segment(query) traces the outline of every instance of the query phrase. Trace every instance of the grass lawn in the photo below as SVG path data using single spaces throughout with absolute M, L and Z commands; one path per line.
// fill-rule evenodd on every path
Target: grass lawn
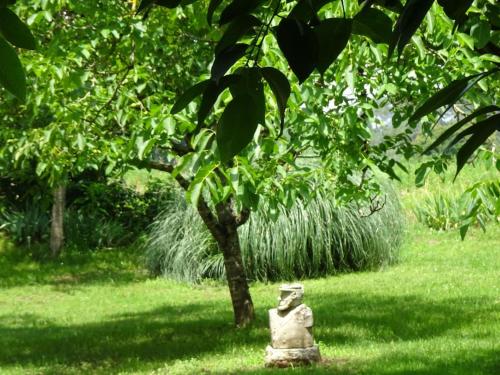
M 249 374 L 270 373 L 361 374 L 500 374 L 500 309 L 498 272 L 500 264 L 500 226 L 490 226 L 488 232 L 472 231 L 462 243 L 457 233 L 436 233 L 417 226 L 411 232 L 403 250 L 403 259 L 399 265 L 381 271 L 342 275 L 323 279 L 305 281 L 306 301 L 315 313 L 315 336 L 326 362 L 311 369 L 268 370 L 263 368 L 264 348 L 268 342 L 267 309 L 275 305 L 278 285 L 257 283 L 251 286 L 257 310 L 257 321 L 251 329 L 237 330 L 233 328 L 231 308 L 227 288 L 218 284 L 206 284 L 193 287 L 161 279 L 151 280 L 137 267 L 137 255 L 130 251 L 101 251 L 85 257 L 68 255 L 58 263 L 39 263 L 13 258 L 5 248 L 0 258 L 0 374 L 143 373 L 166 374 Z

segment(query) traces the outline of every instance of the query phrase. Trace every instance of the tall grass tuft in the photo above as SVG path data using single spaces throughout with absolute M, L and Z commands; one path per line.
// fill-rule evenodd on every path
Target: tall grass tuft
M 397 260 L 403 233 L 404 217 L 396 194 L 390 189 L 383 209 L 367 217 L 361 215 L 357 206 L 338 207 L 334 199 L 326 193 L 321 194 L 307 204 L 299 201 L 290 209 L 281 208 L 277 219 L 271 218 L 265 203 L 251 217 L 248 223 L 238 229 L 247 276 L 254 280 L 285 280 L 315 277 L 342 272 L 372 269 L 393 263 Z M 185 204 L 184 200 L 180 199 L 158 216 L 152 225 L 147 243 L 145 256 L 148 269 L 154 274 L 185 281 L 196 282 L 206 278 L 222 279 L 225 275 L 222 255 L 194 208 Z

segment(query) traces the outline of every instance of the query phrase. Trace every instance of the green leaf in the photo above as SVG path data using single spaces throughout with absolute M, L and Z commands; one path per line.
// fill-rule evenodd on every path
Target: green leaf
M 319 25 L 314 28 L 315 33 L 318 41 L 319 49 L 317 65 L 317 69 L 322 75 L 335 60 L 345 48 L 349 40 L 352 28 L 352 19 L 336 18 L 329 18 L 321 21 Z
M 153 145 L 152 140 L 153 139 L 144 140 L 143 136 L 139 136 L 136 140 L 135 144 L 137 148 L 137 152 L 139 160 L 143 160 L 145 155 L 150 151 Z
M 240 77 L 234 74 L 230 74 L 221 78 L 218 82 L 210 80 L 203 94 L 199 109 L 197 114 L 198 118 L 198 124 L 201 126 L 217 101 L 217 99 L 222 92 L 231 85 L 236 83 Z
M 479 49 L 484 48 L 489 41 L 490 37 L 491 27 L 489 23 L 481 19 L 480 21 L 473 25 L 470 30 L 470 34 L 474 41 L 474 46 Z
M 408 0 L 405 5 L 403 10 L 398 19 L 392 34 L 391 42 L 389 45 L 389 49 L 388 56 L 391 57 L 395 48 L 398 47 L 398 55 L 401 55 L 404 48 L 418 28 L 435 0 Z
M 256 109 L 257 104 L 252 96 L 248 94 L 242 94 L 231 101 L 225 109 L 223 114 L 219 122 L 216 135 L 217 143 L 222 161 L 226 162 L 231 159 L 250 143 L 257 128 L 259 120 L 259 116 Z
M 14 49 L 0 36 L 0 55 L 2 58 L 0 62 L 0 83 L 15 96 L 24 101 L 26 97 L 26 80 L 24 70 Z
M 460 228 L 460 234 L 461 240 L 464 240 L 468 230 L 469 226 L 469 224 L 465 224 L 467 225 L 462 225 Z
M 186 192 L 186 200 L 196 206 L 198 205 L 198 202 L 201 195 L 204 183 L 213 171 L 217 166 L 217 163 L 212 163 L 199 168 L 193 180 L 189 186 Z
M 205 91 L 209 84 L 211 80 L 206 80 L 196 84 L 190 88 L 179 97 L 171 109 L 171 113 L 174 114 L 179 112 L 182 110 L 197 97 Z
M 244 55 L 248 46 L 247 44 L 237 44 L 227 48 L 221 52 L 216 56 L 213 64 L 211 70 L 211 79 L 217 81 Z
M 467 162 L 469 158 L 495 131 L 500 131 L 500 114 L 497 115 L 493 116 L 474 125 L 472 130 L 468 129 L 464 132 L 464 136 L 470 134 L 473 130 L 473 134 L 461 148 L 458 152 L 456 157 L 457 163 L 457 170 L 455 176 L 456 177 Z
M 247 14 L 254 10 L 261 2 L 261 0 L 233 0 L 221 13 L 219 20 L 219 25 L 221 26 L 232 21 L 234 19 L 244 14 Z
M 218 43 L 215 48 L 215 53 L 218 54 L 225 49 L 233 45 L 243 36 L 251 31 L 255 27 L 260 25 L 261 23 L 255 16 L 249 15 L 244 15 L 231 22 L 224 33 L 224 34 Z
M 453 81 L 447 86 L 436 93 L 417 109 L 413 115 L 409 119 L 410 122 L 415 121 L 445 105 L 453 104 L 464 94 L 468 86 L 469 81 L 475 76 L 471 76 Z
M 428 162 L 424 163 L 417 168 L 415 172 L 415 185 L 418 187 L 422 187 L 425 183 L 425 181 L 433 166 L 433 162 L 429 161 L 431 162 Z
M 392 30 L 392 19 L 380 10 L 372 8 L 365 8 L 353 18 L 352 32 L 353 34 L 366 36 L 376 43 L 382 43 L 389 44 L 391 40 Z
M 317 38 L 311 27 L 301 21 L 293 19 L 285 18 L 280 23 L 277 28 L 276 33 L 278 44 L 288 62 L 290 67 L 298 78 L 300 83 L 304 82 L 310 75 L 316 66 L 318 55 L 318 43 Z
M 296 5 L 289 14 L 287 18 L 299 20 L 308 24 L 312 19 L 317 18 L 317 12 L 325 5 L 331 2 L 333 0 L 301 0 L 303 1 L 298 1 Z
M 493 105 L 481 108 L 480 108 L 457 123 L 452 126 L 448 129 L 439 137 L 423 152 L 424 154 L 436 148 L 463 126 L 478 116 L 486 114 L 492 112 L 500 111 L 500 107 Z
M 280 123 L 281 133 L 283 132 L 285 113 L 287 103 L 291 93 L 291 89 L 290 84 L 288 80 L 284 74 L 280 71 L 274 68 L 270 67 L 265 67 L 260 70 L 264 78 L 268 83 L 275 96 L 280 115 Z
M 243 68 L 238 71 L 239 80 L 230 86 L 230 90 L 233 98 L 238 96 L 247 94 L 252 96 L 256 105 L 255 108 L 259 120 L 258 122 L 263 125 L 265 124 L 265 98 L 261 72 L 259 68 L 253 67 L 251 68 Z
M 36 42 L 31 32 L 24 22 L 22 22 L 14 12 L 7 8 L 0 8 L 0 31 L 7 41 L 20 48 L 30 49 L 32 50 L 36 48 Z

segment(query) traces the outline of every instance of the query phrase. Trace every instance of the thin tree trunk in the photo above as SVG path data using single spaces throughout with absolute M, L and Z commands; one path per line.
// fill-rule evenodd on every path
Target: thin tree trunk
M 217 242 L 219 247 L 223 254 L 227 280 L 234 312 L 235 324 L 239 327 L 245 327 L 254 320 L 254 308 L 250 293 L 242 258 L 241 251 L 237 229 L 239 224 L 237 218 L 233 216 L 232 211 L 227 203 L 219 210 L 219 214 L 216 220 L 204 202 L 200 198 L 198 209 L 200 215 L 211 233 Z
M 254 308 L 250 293 L 245 271 L 243 264 L 238 234 L 236 225 L 230 227 L 226 226 L 227 233 L 225 238 L 217 239 L 218 244 L 223 254 L 227 280 L 232 302 L 234 312 L 235 322 L 238 327 L 244 327 L 253 321 L 254 317 Z
M 53 189 L 53 198 L 52 211 L 51 222 L 50 243 L 50 247 L 53 257 L 57 257 L 61 253 L 64 243 L 64 234 L 63 223 L 65 203 L 65 197 L 66 189 L 64 185 L 61 185 Z

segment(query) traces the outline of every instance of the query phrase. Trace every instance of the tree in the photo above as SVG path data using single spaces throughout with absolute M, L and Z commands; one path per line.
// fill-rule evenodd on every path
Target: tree
M 400 57 L 435 1 L 407 1 L 404 6 L 398 1 L 362 1 L 356 2 L 303 1 L 288 3 L 277 0 L 268 2 L 235 0 L 222 6 L 222 1 L 212 0 L 208 5 L 207 20 L 210 25 L 219 8 L 218 26 L 224 29 L 215 50 L 215 56 L 209 78 L 196 84 L 179 97 L 172 109 L 173 114 L 179 112 L 198 96 L 202 97 L 197 114 L 197 125 L 186 132 L 171 149 L 172 159 L 179 158 L 176 163 L 170 163 L 163 168 L 176 176 L 219 244 L 224 257 L 237 325 L 246 325 L 253 317 L 253 307 L 244 275 L 236 230 L 247 218 L 255 197 L 262 195 L 256 187 L 254 176 L 245 169 L 250 165 L 254 166 L 267 157 L 275 162 L 276 172 L 285 165 L 287 176 L 300 153 L 296 149 L 281 160 L 277 157 L 280 141 L 266 139 L 266 135 L 282 136 L 294 146 L 300 145 L 300 151 L 322 150 L 321 141 L 315 140 L 316 144 L 304 143 L 304 138 L 283 135 L 285 110 L 293 89 L 284 73 L 274 66 L 280 63 L 271 58 L 273 65 L 267 66 L 269 54 L 279 55 L 269 39 L 270 33 L 274 36 L 280 50 L 299 83 L 304 83 L 316 69 L 323 77 L 345 48 L 360 35 L 369 38 L 375 43 L 387 43 L 389 58 L 396 49 Z M 379 168 L 396 178 L 393 168 L 398 162 L 386 156 L 387 144 L 383 144 L 377 152 L 368 152 L 375 157 L 368 158 L 353 147 L 346 151 L 356 154 L 353 160 L 368 162 L 360 170 L 361 188 L 368 170 L 374 167 L 373 159 L 377 160 Z M 463 27 L 472 1 L 451 2 L 442 0 L 438 2 L 448 17 L 455 21 L 455 27 Z M 302 186 L 296 180 L 286 187 L 278 180 L 270 190 L 280 203 L 286 204 Z M 275 101 L 280 117 L 280 127 L 270 126 L 266 123 L 266 94 L 265 81 L 275 96 Z M 203 157 L 205 162 L 190 181 L 182 175 L 201 142 L 204 154 L 198 153 L 196 163 Z M 182 2 L 144 0 L 138 10 L 149 13 L 153 4 L 175 9 Z M 219 97 L 224 109 L 218 120 L 206 123 L 207 117 Z M 350 79 L 357 74 L 363 76 L 363 68 L 348 72 L 345 66 L 338 69 Z M 414 41 L 420 53 L 425 55 L 425 46 L 422 38 L 415 36 Z M 344 182 L 356 175 L 355 171 L 343 168 Z M 268 154 L 258 155 L 266 144 L 277 148 Z M 402 135 L 400 151 L 408 147 L 408 139 Z M 421 117 L 432 112 L 420 110 L 413 118 Z M 251 177 L 240 180 L 239 171 Z M 362 136 L 363 132 L 359 127 L 353 134 Z M 487 2 L 481 2 L 483 6 L 499 7 Z M 395 12 L 397 19 L 393 28 L 393 16 Z M 321 160 L 328 160 L 328 155 L 323 154 Z M 246 147 L 255 141 L 254 148 Z M 397 85 L 390 88 L 398 92 Z M 236 179 L 238 186 L 231 185 Z M 245 58 L 245 63 L 237 62 Z
M 253 305 L 243 267 L 237 232 L 261 199 L 268 200 L 271 210 L 278 205 L 292 205 L 298 196 L 307 199 L 321 186 L 332 184 L 340 200 L 373 200 L 379 190 L 374 175 L 382 171 L 397 179 L 396 167 L 405 169 L 398 159 L 399 153 L 409 157 L 419 151 L 411 143 L 412 128 L 405 128 L 391 137 L 372 143 L 375 111 L 385 108 L 390 101 L 399 103 L 394 108 L 393 124 L 400 125 L 414 112 L 414 105 L 408 96 L 430 94 L 435 80 L 455 78 L 452 74 L 464 70 L 463 61 L 452 60 L 452 72 L 442 71 L 447 59 L 441 51 L 461 48 L 450 37 L 452 25 L 441 9 L 462 27 L 467 27 L 465 17 L 471 1 L 450 2 L 439 1 L 439 7 L 432 1 L 407 1 L 404 6 L 398 1 L 330 2 L 326 1 L 272 2 L 238 0 L 222 5 L 221 1 L 211 0 L 206 16 L 210 24 L 216 13 L 223 31 L 197 27 L 206 35 L 195 37 L 188 50 L 216 37 L 215 56 L 209 76 L 199 71 L 183 75 L 191 78 L 201 76 L 201 81 L 181 95 L 172 107 L 161 104 L 171 102 L 174 95 L 166 92 L 157 78 L 168 72 L 159 52 L 168 42 L 157 36 L 162 17 L 173 17 L 191 12 L 186 28 L 198 23 L 200 1 L 190 5 L 176 0 L 144 0 L 138 9 L 148 22 L 134 21 L 141 38 L 130 38 L 137 43 L 135 53 L 143 53 L 133 64 L 143 74 L 126 86 L 113 69 L 111 78 L 139 95 L 136 101 L 115 85 L 97 84 L 91 79 L 88 87 L 95 89 L 90 96 L 81 92 L 67 101 L 57 101 L 57 109 L 73 104 L 76 146 L 83 135 L 100 146 L 84 148 L 97 152 L 108 167 L 131 164 L 159 169 L 171 173 L 186 191 L 187 199 L 195 206 L 223 252 L 236 324 L 242 327 L 253 319 Z M 386 63 L 384 56 L 395 51 L 404 57 L 405 64 Z M 435 51 L 429 45 L 429 36 L 438 36 L 446 42 Z M 110 22 L 105 13 L 113 13 L 96 5 L 99 20 Z M 87 110 L 96 116 L 87 129 L 77 119 L 89 119 Z M 151 69 L 157 73 L 152 88 L 144 71 Z M 148 157 L 154 148 L 164 153 L 162 161 Z M 160 12 L 150 7 L 155 4 L 168 8 L 176 8 L 174 12 Z M 419 25 L 427 17 L 427 30 L 415 34 Z M 175 36 L 182 35 L 183 25 L 175 26 Z M 104 57 L 97 69 L 109 69 Z M 83 76 L 88 77 L 83 64 L 77 67 Z M 476 65 L 466 61 L 465 68 L 474 70 Z M 198 108 L 190 102 L 200 96 Z M 481 82 L 491 83 L 492 74 Z M 482 61 L 491 68 L 496 62 Z M 71 163 L 61 170 L 74 169 Z M 76 20 L 91 18 L 89 14 Z M 479 9 L 491 3 L 483 2 Z
M 174 95 L 177 86 L 186 85 L 189 73 L 197 74 L 198 64 L 203 64 L 202 58 L 206 44 L 194 48 L 200 60 L 184 65 L 185 70 L 177 69 L 159 79 L 159 70 L 186 58 L 185 53 L 179 49 L 162 50 L 160 43 L 171 42 L 174 37 L 173 27 L 167 28 L 150 20 L 156 31 L 144 39 L 145 28 L 142 20 L 133 18 L 134 11 L 123 1 L 109 1 L 105 7 L 98 1 L 69 4 L 65 1 L 34 1 L 27 4 L 18 4 L 12 9 L 26 18 L 39 43 L 39 52 L 21 54 L 27 73 L 29 89 L 24 105 L 13 95 L 2 95 L 0 102 L 3 126 L 0 132 L 0 167 L 3 175 L 23 180 L 25 176 L 34 175 L 53 192 L 53 210 L 51 248 L 56 257 L 63 245 L 63 204 L 64 188 L 69 180 L 75 179 L 88 169 L 99 170 L 104 174 L 123 173 L 127 167 L 122 161 L 141 157 L 151 149 L 151 139 L 163 137 L 159 133 L 169 126 L 159 107 L 154 121 L 143 121 L 142 110 L 151 98 L 151 92 L 159 93 L 155 99 L 156 104 Z M 196 30 L 196 22 L 190 25 Z M 156 67 L 151 70 L 147 65 Z M 188 35 L 184 39 L 191 41 Z

